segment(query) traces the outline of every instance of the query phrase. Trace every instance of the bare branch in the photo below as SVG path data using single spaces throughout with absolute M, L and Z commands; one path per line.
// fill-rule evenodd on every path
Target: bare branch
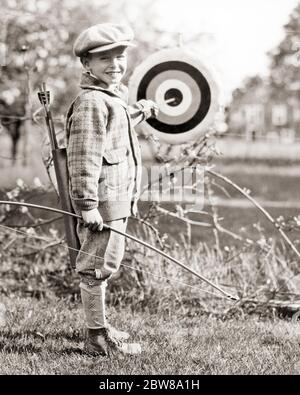
M 194 221 L 184 217 L 181 217 L 177 214 L 169 211 L 161 207 L 157 207 L 157 211 L 163 214 L 163 215 L 167 215 L 175 218 L 191 225 L 199 226 L 204 227 L 211 228 L 214 227 L 210 224 L 202 222 Z
M 165 247 L 164 244 L 161 239 L 158 229 L 156 228 L 150 223 L 141 218 L 133 217 L 131 218 L 140 223 L 141 223 L 146 226 L 152 230 L 156 237 L 158 242 L 159 242 L 161 248 L 163 249 Z
M 294 244 L 282 229 L 275 219 L 253 198 L 244 190 L 231 180 L 228 178 L 216 172 L 211 170 L 207 170 L 207 174 L 208 173 L 222 180 L 233 187 L 238 191 L 252 203 L 259 211 L 263 213 L 266 218 L 271 222 L 281 235 L 283 238 L 295 253 L 299 259 L 300 257 L 300 253 L 297 248 Z
M 13 225 L 7 224 L 8 227 L 19 229 L 17 228 L 35 228 L 46 225 L 50 224 L 63 218 L 62 216 L 59 216 L 48 220 L 43 221 L 40 219 L 38 219 L 36 223 L 23 225 Z M 42 222 L 37 222 L 40 221 Z

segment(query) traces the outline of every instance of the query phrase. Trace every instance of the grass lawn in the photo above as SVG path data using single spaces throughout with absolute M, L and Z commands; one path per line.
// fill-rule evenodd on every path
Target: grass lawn
M 261 169 L 260 166 L 251 166 L 251 164 L 244 166 L 236 164 L 235 166 L 217 166 L 218 172 L 226 176 L 240 186 L 250 190 L 252 196 L 260 201 L 283 201 L 300 202 L 300 168 L 295 166 L 285 167 L 279 167 L 272 171 L 272 168 L 265 168 Z M 231 187 L 217 180 L 218 184 L 224 186 L 231 197 L 232 198 L 240 198 L 244 199 L 241 194 Z M 221 197 L 226 198 L 224 194 L 216 188 L 215 191 Z
M 255 207 L 221 207 L 217 207 L 219 219 L 221 218 L 220 223 L 224 228 L 235 233 L 244 238 L 250 238 L 256 241 L 260 239 L 261 235 L 257 229 L 257 226 L 260 227 L 262 232 L 270 238 L 277 242 L 282 240 L 281 236 L 273 224 L 266 219 Z M 187 228 L 185 223 L 179 219 L 165 215 L 161 215 L 156 226 L 162 236 L 164 234 L 168 235 L 168 240 L 175 240 L 182 244 L 182 237 L 186 235 Z M 191 243 L 195 246 L 202 242 L 207 243 L 210 247 L 215 241 L 213 229 L 192 225 Z M 300 215 L 300 210 L 296 208 L 271 208 L 267 210 L 275 219 L 282 215 L 286 220 Z M 220 233 L 220 246 L 240 246 L 241 242 L 234 239 L 224 233 Z M 139 225 L 134 219 L 129 219 L 128 233 L 137 232 Z M 293 230 L 286 233 L 299 246 L 299 231 Z M 195 221 L 206 222 L 208 217 L 198 214 L 190 214 L 189 218 Z M 170 204 L 161 205 L 171 211 L 175 211 L 174 205 Z M 143 203 L 139 205 L 142 213 L 146 208 L 148 203 Z M 205 206 L 204 210 L 211 210 Z
M 299 322 L 272 320 L 264 321 L 254 317 L 222 320 L 215 317 L 199 315 L 196 309 L 184 312 L 163 310 L 154 315 L 147 313 L 132 313 L 129 309 L 120 311 L 111 308 L 109 312 L 112 322 L 130 331 L 134 340 L 141 342 L 143 350 L 141 356 L 132 356 L 112 355 L 108 357 L 93 357 L 83 354 L 82 350 L 84 338 L 83 323 L 80 304 L 67 302 L 62 300 L 10 299 L 4 297 L 1 301 L 7 307 L 7 324 L 0 329 L 0 373 L 12 375 L 19 374 L 97 375 L 112 374 L 132 375 L 147 374 L 300 374 L 300 329 Z

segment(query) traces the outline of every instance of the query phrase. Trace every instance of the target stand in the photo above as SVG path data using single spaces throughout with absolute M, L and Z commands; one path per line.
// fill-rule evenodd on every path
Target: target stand
M 137 67 L 129 82 L 130 102 L 132 104 L 142 99 L 156 101 L 160 111 L 156 119 L 151 118 L 139 126 L 144 134 L 153 134 L 163 141 L 169 144 L 184 144 L 205 134 L 214 121 L 216 113 L 219 109 L 219 90 L 216 82 L 209 70 L 195 57 L 186 51 L 179 48 L 159 51 L 149 57 Z

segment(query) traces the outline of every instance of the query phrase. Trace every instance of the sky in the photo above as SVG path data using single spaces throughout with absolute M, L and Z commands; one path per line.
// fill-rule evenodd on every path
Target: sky
M 173 32 L 183 32 L 183 42 L 187 43 L 192 35 L 200 32 L 209 33 L 209 42 L 197 51 L 199 56 L 205 62 L 212 65 L 219 78 L 225 98 L 229 98 L 231 91 L 240 85 L 243 79 L 251 75 L 258 74 L 267 75 L 269 60 L 266 53 L 277 46 L 284 36 L 283 26 L 288 20 L 290 14 L 300 0 L 163 0 L 158 0 L 159 21 L 157 21 L 161 30 Z

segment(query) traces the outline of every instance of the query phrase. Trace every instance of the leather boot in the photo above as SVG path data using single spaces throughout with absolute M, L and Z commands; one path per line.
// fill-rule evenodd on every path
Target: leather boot
M 140 344 L 136 343 L 127 343 L 112 337 L 108 328 L 101 328 L 97 329 L 87 329 L 87 338 L 84 347 L 84 351 L 89 354 L 107 356 L 111 352 L 120 352 L 124 354 L 135 355 L 141 353 L 141 348 Z

